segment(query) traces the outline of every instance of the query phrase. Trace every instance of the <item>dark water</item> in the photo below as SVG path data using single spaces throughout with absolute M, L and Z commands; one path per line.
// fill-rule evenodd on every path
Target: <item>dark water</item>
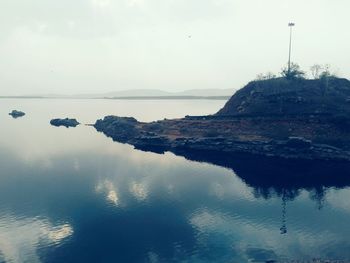
M 57 128 L 49 125 L 49 119 L 57 117 L 75 117 L 82 122 L 91 123 L 107 114 L 136 117 L 141 120 L 149 120 L 212 113 L 223 105 L 224 101 L 125 101 L 73 100 L 0 100 L 0 262 L 263 262 L 270 260 L 323 258 L 332 259 L 350 259 L 350 192 L 347 168 L 305 164 L 302 170 L 300 165 L 270 162 L 265 160 L 249 160 L 239 157 L 201 156 L 191 153 L 186 154 L 188 158 L 201 161 L 189 161 L 183 157 L 168 153 L 163 155 L 135 150 L 130 146 L 113 142 L 89 126 L 79 126 L 73 129 Z M 24 118 L 13 119 L 6 114 L 13 109 L 24 110 L 27 114 Z M 295 173 L 297 179 L 280 180 Z M 305 174 L 314 176 L 306 180 L 302 180 Z M 263 176 L 270 179 L 261 180 Z

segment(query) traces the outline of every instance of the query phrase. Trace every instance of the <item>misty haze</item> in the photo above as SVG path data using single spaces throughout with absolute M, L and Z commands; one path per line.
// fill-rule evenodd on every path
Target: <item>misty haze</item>
M 59 0 L 0 0 L 0 263 L 109 262 L 143 263 L 194 262 L 330 263 L 350 261 L 350 65 L 349 2 L 344 0 L 264 0 L 162 0 Z

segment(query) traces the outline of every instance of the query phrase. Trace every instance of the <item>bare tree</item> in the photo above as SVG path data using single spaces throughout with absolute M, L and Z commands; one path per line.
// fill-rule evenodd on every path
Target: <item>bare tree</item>
M 332 76 L 334 74 L 331 74 L 330 70 L 331 66 L 328 64 L 327 64 L 323 66 L 323 69 L 321 73 L 320 74 L 320 78 L 328 78 Z
M 331 68 L 329 64 L 325 64 L 327 65 L 324 65 L 323 70 L 320 74 L 320 77 L 319 77 L 322 82 L 323 86 L 323 96 L 327 93 L 329 86 L 329 78 L 333 76 L 330 71 L 330 67 Z
M 268 73 L 261 73 L 257 75 L 256 80 L 267 80 L 271 79 L 276 78 L 276 75 L 275 74 L 271 72 L 266 72 Z
M 318 64 L 314 64 L 314 65 L 310 67 L 311 73 L 314 79 L 319 79 L 320 77 L 321 71 L 322 73 L 323 68 L 322 66 Z

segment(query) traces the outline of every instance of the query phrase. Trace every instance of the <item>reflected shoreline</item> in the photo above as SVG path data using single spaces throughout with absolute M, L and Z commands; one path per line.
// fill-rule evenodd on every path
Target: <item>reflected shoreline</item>
M 246 185 L 253 188 L 253 193 L 256 198 L 262 198 L 266 200 L 275 197 L 281 200 L 281 217 L 280 234 L 285 235 L 288 231 L 287 215 L 288 203 L 293 202 L 305 189 L 309 194 L 310 199 L 315 202 L 318 210 L 323 208 L 326 198 L 327 193 L 330 188 L 343 189 L 350 186 L 350 166 L 349 162 L 335 161 L 324 161 L 292 159 L 259 156 L 250 154 L 233 154 L 221 153 L 217 151 L 208 151 L 181 149 L 174 151 L 170 151 L 177 156 L 181 156 L 190 161 L 210 164 L 215 165 L 232 170 Z M 155 148 L 139 149 L 135 147 L 135 149 L 143 151 L 164 154 L 161 148 Z M 270 261 L 274 263 L 279 261 Z
M 231 170 L 250 187 L 253 187 L 256 194 L 265 198 L 269 198 L 273 194 L 277 194 L 277 196 L 283 196 L 288 195 L 290 200 L 298 196 L 300 191 L 304 189 L 310 191 L 314 192 L 321 197 L 325 194 L 324 191 L 328 188 L 336 188 L 341 189 L 350 186 L 350 163 L 345 161 L 331 161 L 311 160 L 289 159 L 274 157 L 267 157 L 248 154 L 224 153 L 216 151 L 208 151 L 181 149 L 178 148 L 171 152 L 178 156 L 182 156 L 188 160 L 202 163 L 206 163 L 226 168 Z M 160 154 L 164 154 L 163 149 L 155 147 L 141 148 L 134 147 L 135 149 L 147 152 L 151 152 Z

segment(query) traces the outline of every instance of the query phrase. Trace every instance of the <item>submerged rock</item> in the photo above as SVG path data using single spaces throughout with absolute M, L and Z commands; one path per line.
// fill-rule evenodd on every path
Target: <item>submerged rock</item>
M 75 127 L 80 124 L 76 119 L 72 119 L 68 118 L 62 119 L 56 118 L 58 119 L 52 119 L 50 122 L 50 124 L 57 127 L 61 126 L 65 126 L 66 128 L 71 127 Z
M 8 114 L 10 115 L 14 118 L 17 118 L 22 117 L 26 114 L 25 113 L 21 111 L 14 110 Z

